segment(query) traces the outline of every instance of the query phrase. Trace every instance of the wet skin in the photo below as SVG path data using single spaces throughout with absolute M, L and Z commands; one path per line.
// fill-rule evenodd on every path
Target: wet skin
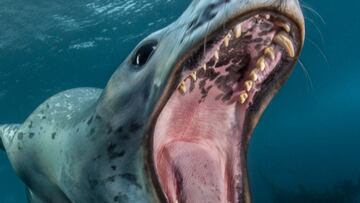
M 167 202 L 171 203 L 214 202 L 228 203 L 251 202 L 246 159 L 246 152 L 251 134 L 268 103 L 289 76 L 300 53 L 304 39 L 304 23 L 298 0 L 194 0 L 179 19 L 167 27 L 152 34 L 143 40 L 113 74 L 104 90 L 87 88 L 74 89 L 60 93 L 50 98 L 41 105 L 20 125 L 0 127 L 2 142 L 14 169 L 29 189 L 29 199 L 33 202 L 72 202 L 77 203 L 100 202 Z

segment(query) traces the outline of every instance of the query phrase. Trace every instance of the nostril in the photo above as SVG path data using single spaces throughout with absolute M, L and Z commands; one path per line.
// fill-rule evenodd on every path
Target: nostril
M 193 20 L 192 20 L 188 26 L 187 30 L 191 29 L 194 25 L 196 23 L 197 19 Z

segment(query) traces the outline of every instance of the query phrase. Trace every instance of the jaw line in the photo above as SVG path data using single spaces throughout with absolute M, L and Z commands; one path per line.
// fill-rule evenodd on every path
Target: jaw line
M 250 136 L 258 122 L 262 114 L 273 97 L 278 91 L 293 70 L 296 62 L 299 57 L 300 52 L 303 46 L 304 32 L 303 25 L 301 22 L 297 21 L 284 13 L 280 12 L 276 9 L 266 8 L 268 9 L 253 9 L 257 11 L 250 11 L 229 20 L 223 25 L 218 26 L 218 28 L 205 38 L 212 39 L 221 29 L 225 25 L 226 27 L 237 22 L 240 22 L 244 19 L 250 16 L 265 12 L 270 12 L 287 19 L 288 22 L 292 23 L 292 28 L 296 28 L 295 37 L 293 40 L 299 42 L 292 61 L 289 63 L 288 67 L 283 70 L 278 74 L 280 77 L 274 81 L 272 85 L 265 88 L 262 87 L 260 92 L 255 94 L 254 98 L 261 97 L 260 102 L 255 105 L 250 105 L 244 122 L 246 128 L 243 129 L 242 135 Z M 154 130 L 157 119 L 174 91 L 176 91 L 177 85 L 181 79 L 182 67 L 183 63 L 190 57 L 205 43 L 202 38 L 190 51 L 186 52 L 174 66 L 173 70 L 170 74 L 168 81 L 161 96 L 154 109 L 155 109 L 150 117 L 151 118 L 146 129 L 144 149 L 145 165 L 145 172 L 151 180 L 150 181 L 154 188 L 160 202 L 167 202 L 167 200 L 161 186 L 159 179 L 155 170 L 155 161 L 153 158 L 153 146 Z M 245 153 L 245 160 L 246 158 L 246 154 L 249 138 L 244 144 L 243 149 Z

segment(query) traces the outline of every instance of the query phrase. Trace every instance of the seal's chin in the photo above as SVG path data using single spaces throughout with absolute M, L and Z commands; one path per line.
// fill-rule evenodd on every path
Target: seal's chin
M 201 46 L 194 50 L 181 65 L 181 69 L 178 73 L 179 82 L 157 117 L 153 132 L 153 159 L 157 176 L 168 202 L 185 202 L 192 203 L 196 202 L 219 203 L 237 202 L 244 196 L 245 188 L 246 165 L 242 159 L 251 131 L 254 118 L 258 119 L 257 109 L 266 103 L 278 87 L 286 78 L 291 71 L 300 49 L 299 34 L 298 29 L 294 23 L 286 17 L 270 12 L 263 12 L 248 15 L 222 28 L 211 36 L 207 36 Z

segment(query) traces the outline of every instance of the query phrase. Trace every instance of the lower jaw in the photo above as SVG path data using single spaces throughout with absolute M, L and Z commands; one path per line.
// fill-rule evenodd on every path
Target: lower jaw
M 244 198 L 248 196 L 249 190 L 247 178 L 245 155 L 244 151 L 237 152 L 237 157 L 232 160 L 228 159 L 222 160 L 211 155 L 216 152 L 209 148 L 205 148 L 199 143 L 176 141 L 167 145 L 163 150 L 163 160 L 159 164 L 158 170 L 164 176 L 159 181 L 168 183 L 163 185 L 163 189 L 169 203 L 188 203 L 201 202 L 214 203 L 245 202 Z M 167 164 L 172 160 L 177 160 L 171 166 Z M 179 152 L 185 148 L 186 152 Z M 186 167 L 191 165 L 191 170 Z M 240 160 L 238 156 L 242 157 Z
M 171 97 L 157 119 L 163 121 L 156 125 L 154 131 L 154 148 L 156 164 L 156 169 L 160 177 L 160 181 L 163 189 L 168 198 L 169 202 L 175 202 L 188 203 L 201 201 L 212 203 L 223 203 L 234 202 L 246 190 L 243 179 L 243 173 L 246 168 L 244 159 L 239 159 L 239 155 L 245 157 L 243 144 L 247 142 L 242 140 L 246 137 L 242 135 L 245 112 L 237 103 L 222 105 L 213 98 L 218 94 L 214 91 L 209 93 L 206 100 L 200 103 L 195 98 L 200 98 L 196 93 L 190 97 L 175 95 Z

